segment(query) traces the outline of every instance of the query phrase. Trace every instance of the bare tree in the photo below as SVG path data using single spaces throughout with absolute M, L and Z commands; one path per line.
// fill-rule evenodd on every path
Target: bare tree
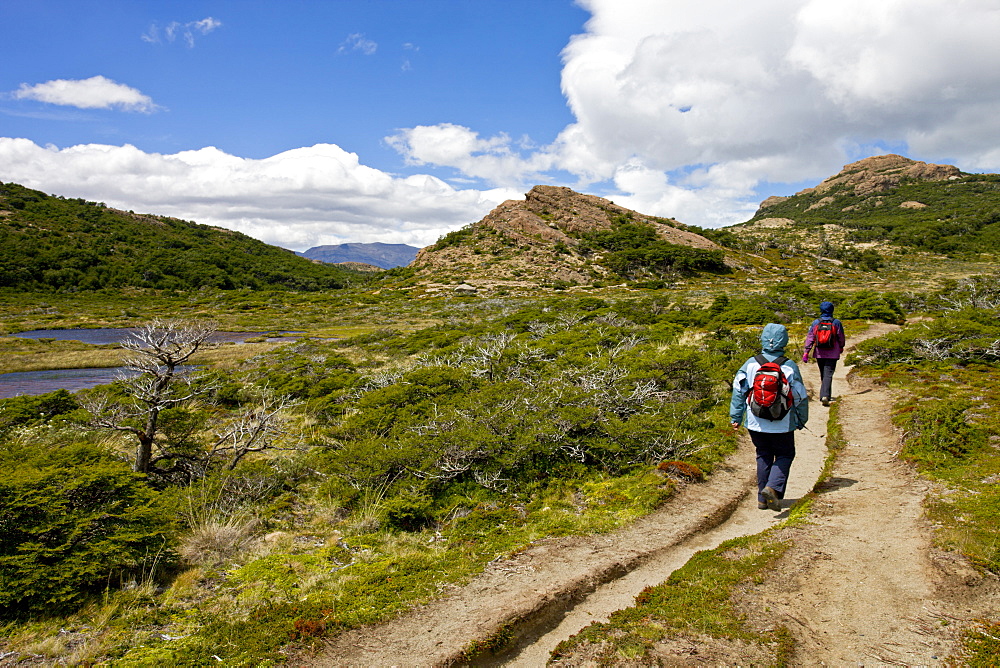
M 231 471 L 247 454 L 277 448 L 278 441 L 288 433 L 285 412 L 299 403 L 287 396 L 277 395 L 267 388 L 260 390 L 260 400 L 254 406 L 242 409 L 234 418 L 225 420 L 219 424 L 215 432 L 215 440 L 210 449 L 209 457 L 213 459 L 228 458 L 229 462 L 226 466 Z
M 138 441 L 133 470 L 148 474 L 159 426 L 160 415 L 163 410 L 191 400 L 207 388 L 196 389 L 192 383 L 196 376 L 186 365 L 194 354 L 205 346 L 209 338 L 216 330 L 213 324 L 155 320 L 133 332 L 121 345 L 131 354 L 125 359 L 125 370 L 117 377 L 124 391 L 133 401 L 127 403 L 110 401 L 106 395 L 85 405 L 92 415 L 91 425 L 133 434 Z

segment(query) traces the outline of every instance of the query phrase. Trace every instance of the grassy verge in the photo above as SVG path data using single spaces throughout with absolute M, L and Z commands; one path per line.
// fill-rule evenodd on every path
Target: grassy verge
M 699 552 L 660 585 L 649 587 L 638 595 L 634 606 L 615 612 L 607 623 L 595 623 L 558 646 L 551 657 L 556 661 L 582 651 L 589 645 L 588 657 L 600 665 L 614 665 L 623 661 L 658 661 L 654 646 L 668 638 L 697 639 L 704 636 L 742 644 L 741 652 L 758 657 L 763 654 L 771 658 L 770 663 L 782 666 L 791 649 L 791 640 L 786 630 L 780 628 L 768 634 L 751 630 L 731 601 L 732 591 L 742 582 L 755 578 L 763 578 L 769 568 L 789 547 L 788 543 L 779 539 L 773 530 L 759 534 L 730 540 L 713 549 Z
M 413 534 L 370 529 L 374 506 L 341 522 L 331 522 L 338 511 L 298 501 L 281 530 L 272 532 L 268 541 L 249 540 L 225 563 L 214 562 L 208 548 L 201 565 L 176 573 L 164 590 L 152 579 L 121 591 L 112 592 L 72 616 L 4 628 L 3 651 L 80 663 L 112 659 L 115 665 L 213 665 L 218 655 L 228 666 L 272 665 L 284 662 L 283 646 L 303 647 L 352 627 L 385 620 L 481 572 L 488 562 L 516 553 L 537 539 L 554 536 L 609 531 L 651 511 L 672 492 L 670 481 L 653 472 L 618 478 L 596 478 L 539 490 L 526 506 L 483 502 L 445 525 Z M 222 550 L 232 524 L 219 526 L 206 521 L 202 541 Z
M 62 341 L 50 339 L 26 339 L 10 337 L 0 337 L 0 373 L 35 371 L 53 369 L 68 369 L 113 367 L 121 364 L 121 351 L 114 346 L 96 346 L 74 341 Z

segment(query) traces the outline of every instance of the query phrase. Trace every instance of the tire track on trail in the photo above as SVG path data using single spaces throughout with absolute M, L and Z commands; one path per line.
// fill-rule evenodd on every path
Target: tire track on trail
M 614 611 L 632 605 L 635 596 L 646 586 L 662 582 L 697 551 L 712 548 L 731 538 L 758 533 L 787 517 L 788 507 L 814 487 L 827 454 L 825 442 L 828 408 L 811 401 L 809 429 L 796 432 L 796 455 L 781 513 L 756 509 L 754 452 L 748 438 L 741 438 L 740 449 L 713 473 L 708 482 L 683 486 L 661 509 L 629 526 L 608 534 L 540 541 L 514 557 L 492 564 L 466 586 L 386 623 L 344 632 L 313 657 L 294 657 L 295 665 L 330 666 L 432 666 L 468 663 L 463 654 L 472 644 L 502 633 L 512 638 L 507 650 L 497 656 L 476 658 L 475 665 L 544 666 L 553 647 L 591 623 L 606 620 Z M 835 395 L 845 393 L 849 368 L 839 364 L 834 381 Z M 811 396 L 819 381 L 815 365 L 802 368 Z M 878 326 L 852 338 L 852 344 L 888 330 Z

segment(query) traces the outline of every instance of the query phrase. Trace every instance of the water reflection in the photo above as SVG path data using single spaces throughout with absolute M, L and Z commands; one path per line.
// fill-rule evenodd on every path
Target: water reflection
M 0 399 L 23 395 L 37 395 L 62 389 L 72 392 L 112 382 L 123 367 L 64 369 L 0 374 Z M 69 340 L 95 345 L 119 344 L 136 330 L 132 328 L 99 328 L 95 329 L 55 329 L 26 331 L 10 335 L 18 338 Z M 233 332 L 224 331 L 213 333 L 209 339 L 210 343 L 243 343 L 247 340 L 265 335 L 270 332 Z M 292 341 L 295 337 L 289 336 L 302 332 L 284 331 L 275 336 L 266 338 L 269 342 Z
M 74 392 L 114 381 L 123 367 L 113 367 L 109 368 L 90 368 L 35 371 L 0 374 L 0 400 L 21 395 L 38 395 L 62 389 Z

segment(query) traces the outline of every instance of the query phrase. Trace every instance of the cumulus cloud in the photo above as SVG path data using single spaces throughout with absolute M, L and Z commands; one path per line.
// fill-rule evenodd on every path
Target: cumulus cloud
M 469 128 L 449 123 L 444 123 L 432 126 L 420 126 L 402 130 L 384 140 L 402 155 L 408 164 L 417 166 L 426 165 L 446 166 L 456 168 L 466 176 L 483 179 L 492 183 L 507 186 L 525 183 L 553 166 L 553 157 L 544 152 L 535 152 L 526 158 L 522 156 L 510 138 L 505 134 L 484 138 Z
M 338 49 L 338 54 L 344 54 L 350 52 L 359 52 L 367 56 L 375 54 L 378 47 L 377 43 L 368 39 L 361 33 L 355 33 L 348 36 L 342 43 Z
M 99 75 L 83 80 L 70 80 L 60 79 L 32 85 L 24 83 L 12 95 L 15 99 L 40 101 L 44 103 L 88 109 L 105 109 L 116 108 L 127 111 L 135 111 L 147 113 L 154 111 L 158 108 L 149 96 L 142 94 L 139 90 Z
M 543 178 L 547 169 L 571 173 L 579 186 L 610 184 L 650 213 L 676 216 L 689 223 L 715 225 L 746 220 L 774 184 L 824 179 L 848 162 L 901 145 L 912 159 L 956 162 L 964 169 L 1000 170 L 1000 15 L 994 3 L 977 0 L 783 0 L 709 0 L 697 4 L 655 0 L 578 0 L 592 15 L 581 34 L 574 36 L 563 52 L 562 90 L 575 120 L 552 143 L 529 152 L 514 148 L 505 137 L 481 138 L 473 130 L 445 124 L 399 131 L 389 142 L 412 163 L 447 166 L 492 183 L 511 184 Z
M 171 216 L 240 231 L 265 242 L 301 251 L 316 245 L 361 241 L 428 245 L 447 232 L 477 220 L 503 200 L 523 195 L 509 190 L 457 190 L 435 177 L 423 175 L 398 178 L 359 163 L 358 156 L 329 143 L 292 150 L 261 160 L 240 158 L 211 147 L 168 155 L 144 152 L 132 146 L 82 145 L 66 148 L 42 147 L 27 139 L 0 138 L 0 178 L 56 194 L 102 201 L 116 208 Z
M 180 39 L 188 48 L 194 48 L 196 35 L 206 35 L 222 26 L 222 22 L 210 16 L 200 20 L 187 22 L 172 21 L 162 29 L 155 23 L 141 36 L 142 40 L 150 43 L 157 44 L 165 42 L 172 43 Z

